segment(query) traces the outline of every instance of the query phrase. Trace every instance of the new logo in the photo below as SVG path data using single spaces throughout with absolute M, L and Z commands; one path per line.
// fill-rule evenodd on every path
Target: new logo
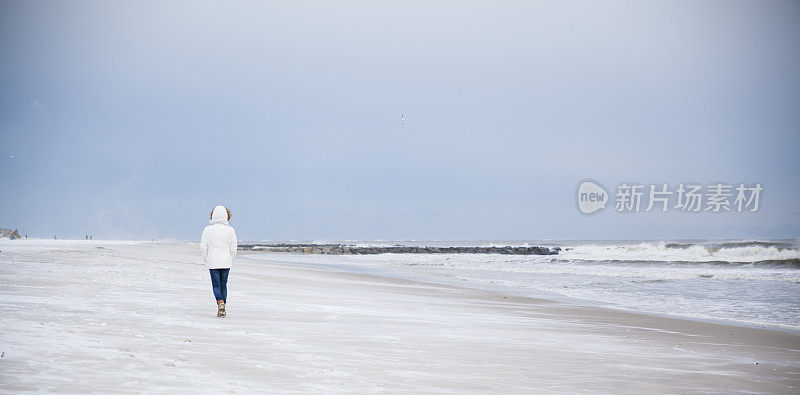
M 581 212 L 585 214 L 590 214 L 602 209 L 605 208 L 605 205 L 608 200 L 608 194 L 602 186 L 594 182 L 586 180 L 579 185 L 578 192 L 578 207 Z

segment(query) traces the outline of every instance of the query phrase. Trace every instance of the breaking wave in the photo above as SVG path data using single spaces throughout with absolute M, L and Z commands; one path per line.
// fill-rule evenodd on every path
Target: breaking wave
M 800 254 L 796 245 L 786 242 L 775 242 L 746 241 L 740 242 L 678 243 L 668 243 L 664 242 L 652 243 L 648 242 L 625 245 L 579 245 L 562 252 L 557 258 L 562 261 L 581 261 L 619 263 L 668 263 L 675 264 L 688 263 L 725 265 L 727 264 L 793 268 L 800 269 Z
M 751 247 L 755 246 L 767 248 L 771 247 L 775 247 L 779 249 L 796 248 L 798 247 L 793 243 L 782 241 L 739 241 L 723 242 L 713 243 L 715 242 L 701 244 L 695 243 L 677 243 L 673 242 L 664 244 L 666 248 L 686 249 L 698 245 L 702 245 L 708 248 L 718 249 L 723 248 Z

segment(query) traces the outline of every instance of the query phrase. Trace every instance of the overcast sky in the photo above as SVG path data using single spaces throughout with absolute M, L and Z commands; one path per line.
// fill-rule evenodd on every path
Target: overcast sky
M 229 205 L 240 239 L 418 239 L 535 239 L 800 238 L 800 1 L 453 2 L 35 2 L 2 0 L 0 8 L 0 226 L 16 227 L 29 236 L 198 239 L 214 204 Z M 586 217 L 576 209 L 576 186 L 588 177 L 611 189 L 624 182 L 645 184 L 763 184 L 758 213 L 615 212 L 613 199 L 604 211 Z

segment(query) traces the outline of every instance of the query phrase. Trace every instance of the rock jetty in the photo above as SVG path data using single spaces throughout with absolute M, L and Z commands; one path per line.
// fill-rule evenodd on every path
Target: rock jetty
M 239 250 L 291 253 L 339 255 L 360 255 L 394 253 L 427 254 L 495 254 L 518 255 L 557 255 L 562 248 L 556 247 L 552 249 L 538 246 L 528 247 L 496 246 L 486 247 L 471 246 L 467 247 L 445 247 L 411 246 L 396 245 L 392 246 L 359 246 L 336 244 L 255 244 L 243 243 L 238 246 Z

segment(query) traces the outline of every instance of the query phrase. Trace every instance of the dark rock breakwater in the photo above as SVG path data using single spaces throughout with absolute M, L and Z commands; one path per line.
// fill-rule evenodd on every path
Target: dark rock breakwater
M 432 254 L 495 254 L 518 255 L 557 255 L 562 248 L 556 247 L 552 249 L 538 246 L 528 247 L 497 246 L 487 247 L 472 246 L 468 247 L 438 247 L 393 245 L 395 246 L 357 246 L 337 244 L 256 244 L 242 243 L 237 247 L 241 250 L 271 252 L 340 255 L 359 255 L 393 253 Z

